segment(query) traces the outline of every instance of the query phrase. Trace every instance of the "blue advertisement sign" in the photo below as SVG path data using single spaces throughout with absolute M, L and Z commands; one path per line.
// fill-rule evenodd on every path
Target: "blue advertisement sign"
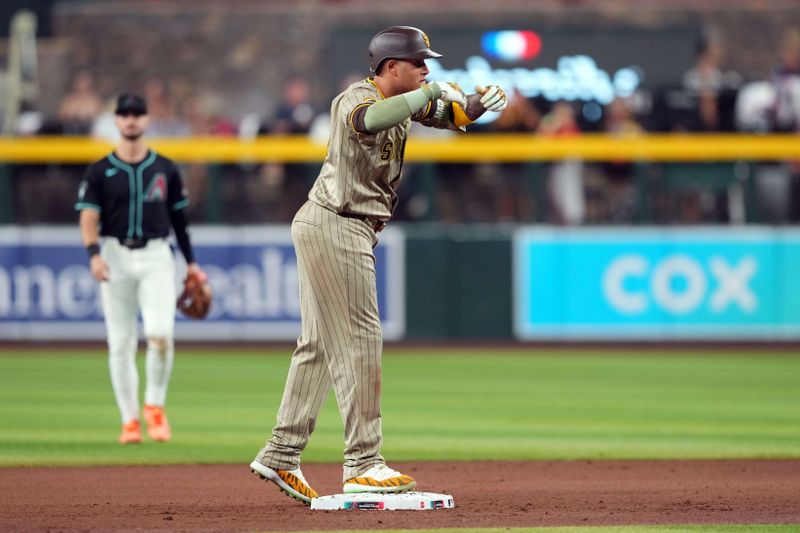
M 638 339 L 655 340 L 716 339 L 800 339 L 800 234 L 800 232 L 770 228 L 656 229 L 609 229 L 526 229 L 518 231 L 514 238 L 514 323 L 516 336 L 521 339 Z
M 297 266 L 288 226 L 193 227 L 192 240 L 199 262 L 208 274 L 215 298 L 208 319 L 196 322 L 178 315 L 175 338 L 207 340 L 293 340 L 300 333 L 300 311 Z M 0 339 L 103 339 L 105 335 L 99 287 L 90 275 L 85 251 L 80 245 L 78 228 L 50 227 L 0 229 Z M 388 228 L 381 233 L 380 244 L 375 248 L 378 303 L 385 338 L 390 341 L 402 338 L 405 329 L 404 238 L 400 229 Z M 177 252 L 178 276 L 181 280 L 186 266 Z

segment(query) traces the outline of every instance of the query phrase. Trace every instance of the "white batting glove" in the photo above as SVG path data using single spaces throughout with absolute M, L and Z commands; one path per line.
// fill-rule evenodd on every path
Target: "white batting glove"
M 440 99 L 444 101 L 454 103 L 459 105 L 463 108 L 466 108 L 467 104 L 465 95 L 458 85 L 452 82 L 443 82 L 435 81 L 430 84 L 437 86 L 441 92 Z
M 501 87 L 494 85 L 489 86 L 485 88 L 479 85 L 475 89 L 477 93 L 482 95 L 480 101 L 484 108 L 489 111 L 499 112 L 506 108 L 508 102 L 506 94 Z

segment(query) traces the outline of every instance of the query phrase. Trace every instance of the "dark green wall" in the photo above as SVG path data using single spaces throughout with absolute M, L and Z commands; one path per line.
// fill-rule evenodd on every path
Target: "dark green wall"
M 408 225 L 406 229 L 406 250 L 407 340 L 512 339 L 511 258 L 511 229 L 493 226 L 483 227 L 470 226 L 446 227 L 438 225 Z

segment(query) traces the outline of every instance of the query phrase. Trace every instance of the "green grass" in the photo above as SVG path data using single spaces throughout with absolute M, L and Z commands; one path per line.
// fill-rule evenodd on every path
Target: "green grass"
M 384 354 L 383 399 L 384 455 L 391 461 L 422 460 L 599 459 L 800 457 L 800 354 L 759 352 L 713 353 L 648 350 L 636 353 L 504 350 L 388 350 Z M 248 463 L 267 437 L 274 422 L 288 366 L 290 350 L 191 352 L 179 348 L 168 403 L 174 434 L 172 443 L 122 447 L 116 443 L 119 425 L 104 353 L 99 351 L 46 353 L 5 351 L 0 357 L 0 465 L 172 463 Z M 343 454 L 342 426 L 333 395 L 329 396 L 303 462 L 340 462 Z

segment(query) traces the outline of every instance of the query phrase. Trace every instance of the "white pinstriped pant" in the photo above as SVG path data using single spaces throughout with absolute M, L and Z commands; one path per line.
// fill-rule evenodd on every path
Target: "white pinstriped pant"
M 345 456 L 343 478 L 347 480 L 361 474 L 374 464 L 385 462 L 379 452 L 382 443 L 380 402 L 382 337 L 377 301 L 374 247 L 378 239 L 368 223 L 357 219 L 342 217 L 308 200 L 300 209 L 292 222 L 292 237 L 298 261 L 302 324 L 301 334 L 292 358 L 283 397 L 271 438 L 255 459 L 272 468 L 289 470 L 299 467 L 300 456 L 313 430 L 321 407 L 332 384 L 344 424 Z

